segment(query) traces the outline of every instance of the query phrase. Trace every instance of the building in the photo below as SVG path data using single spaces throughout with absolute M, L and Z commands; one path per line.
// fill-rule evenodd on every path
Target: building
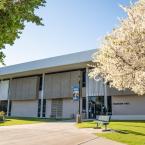
M 90 50 L 88 51 L 80 52 L 51 58 L 19 64 L 0 68 L 0 110 L 4 110 L 8 116 L 25 117 L 43 117 L 50 118 L 48 117 L 63 118 L 74 118 L 77 113 L 80 112 L 84 118 L 95 118 L 97 115 L 102 114 L 102 108 L 104 105 L 108 108 L 108 112 L 112 115 L 112 119 L 133 120 L 145 120 L 145 96 L 138 96 L 134 94 L 129 90 L 123 91 L 119 91 L 106 85 L 101 81 L 96 81 L 88 77 L 88 72 L 92 69 L 87 65 L 91 63 L 91 55 L 97 50 Z M 79 93 L 80 99 L 74 99 L 73 89 L 78 89 Z

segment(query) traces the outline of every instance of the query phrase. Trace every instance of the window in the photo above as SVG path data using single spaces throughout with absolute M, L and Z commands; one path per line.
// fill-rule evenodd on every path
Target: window
M 38 115 L 36 116 L 40 117 L 41 111 L 41 99 L 39 99 L 38 102 Z
M 112 115 L 112 97 L 110 96 L 106 97 L 108 98 L 108 114 L 111 115 Z
M 46 99 L 44 99 L 43 102 L 43 115 L 41 116 L 45 117 L 46 115 L 45 116 L 46 112 Z
M 82 87 L 86 87 L 86 70 L 83 70 L 82 73 Z
M 8 116 L 11 116 L 11 111 L 12 105 L 12 101 L 10 101 L 9 104 Z
M 42 76 L 40 76 L 39 83 L 39 91 L 43 90 L 42 89 Z
M 82 112 L 86 112 L 86 97 L 83 97 L 82 100 Z

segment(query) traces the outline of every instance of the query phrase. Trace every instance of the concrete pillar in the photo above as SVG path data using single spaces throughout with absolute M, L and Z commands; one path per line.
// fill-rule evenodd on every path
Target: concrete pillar
M 89 70 L 87 66 L 86 71 L 86 117 L 89 118 L 89 108 L 88 104 L 89 105 L 88 103 L 89 99 L 88 101 L 89 91 L 89 77 L 88 76 Z
M 44 85 L 45 77 L 45 73 L 43 73 L 42 76 L 42 84 L 41 97 L 41 111 L 40 116 L 42 119 L 43 115 L 43 106 L 44 92 Z

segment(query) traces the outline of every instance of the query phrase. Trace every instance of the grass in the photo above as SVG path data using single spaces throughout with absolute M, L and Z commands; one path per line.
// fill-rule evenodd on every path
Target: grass
M 94 121 L 85 121 L 76 125 L 78 126 L 76 127 L 81 128 L 92 128 L 96 127 L 96 122 Z
M 0 122 L 0 126 L 7 126 L 16 125 L 31 124 L 38 123 L 47 122 L 51 122 L 60 121 L 63 119 L 55 119 L 51 118 L 47 119 L 34 118 L 24 117 L 15 117 L 17 118 L 12 117 L 8 117 L 8 119 L 7 117 L 5 122 Z
M 115 129 L 115 132 L 109 133 L 100 133 L 96 135 L 98 136 L 104 137 L 106 138 L 120 142 L 130 145 L 145 145 L 145 121 L 112 121 L 109 126 L 109 128 L 113 129 L 114 131 Z M 96 126 L 96 123 L 92 121 L 93 122 L 84 122 L 80 124 L 76 125 L 80 128 L 92 128 Z

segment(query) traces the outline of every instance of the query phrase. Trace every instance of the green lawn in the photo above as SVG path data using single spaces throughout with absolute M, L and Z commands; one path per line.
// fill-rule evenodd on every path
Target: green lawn
M 9 118 L 11 117 L 5 119 L 7 120 L 4 122 L 0 122 L 0 126 L 7 126 L 16 125 L 29 124 L 40 123 L 45 122 L 49 122 L 60 121 L 63 119 L 50 119 L 52 118 L 48 119 L 44 119 L 34 118 L 30 118 L 24 117 L 26 118 L 23 117 L 19 118 L 21 117 L 17 118 L 11 118 L 13 117 Z
M 116 131 L 112 133 L 100 133 L 96 135 L 98 136 L 104 137 L 106 138 L 120 142 L 130 145 L 145 145 L 145 121 L 114 121 L 110 123 L 109 128 L 113 129 L 114 130 Z M 78 127 L 83 128 L 88 128 L 92 127 L 91 128 L 96 126 L 96 123 L 94 122 L 84 122 L 82 123 L 77 125 Z

